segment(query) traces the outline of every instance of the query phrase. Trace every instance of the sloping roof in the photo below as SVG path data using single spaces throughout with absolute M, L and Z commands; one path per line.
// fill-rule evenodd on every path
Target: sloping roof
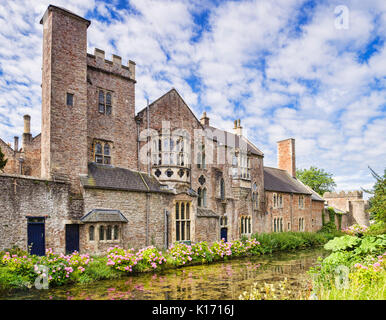
M 173 88 L 167 92 L 163 95 L 158 98 L 149 104 L 149 109 L 150 109 L 158 102 L 173 92 L 177 94 L 178 97 L 183 103 L 193 116 L 196 120 L 198 124 L 202 126 L 201 122 L 199 120 L 187 104 L 179 93 L 175 88 Z M 137 113 L 138 114 L 136 115 L 141 117 L 144 112 L 147 111 L 147 106 L 146 106 Z M 151 114 L 151 112 L 148 113 Z
M 81 177 L 81 183 L 86 188 L 112 189 L 119 190 L 137 191 L 146 192 L 163 192 L 170 193 L 170 192 L 162 188 L 162 186 L 154 176 L 149 176 L 144 173 L 123 168 L 116 167 L 109 165 L 105 165 L 93 163 L 88 163 L 88 176 L 84 177 Z
M 193 112 L 175 88 L 172 88 L 172 89 L 151 103 L 149 105 L 150 110 L 155 104 L 166 96 L 173 92 L 177 94 L 177 95 L 182 101 L 196 120 L 199 125 L 206 129 L 214 130 L 218 130 L 228 134 L 234 136 L 235 146 L 237 148 L 239 147 L 240 143 L 240 137 L 232 133 L 210 126 L 206 126 L 202 125 L 200 121 Z M 247 145 L 247 151 L 252 153 L 256 155 L 263 156 L 263 153 L 251 142 L 244 137 L 243 138 Z M 137 116 L 141 117 L 143 113 L 147 110 L 147 106 L 137 113 Z M 227 139 L 227 135 L 225 134 L 224 133 L 225 139 L 225 144 L 229 145 L 228 144 Z
M 315 201 L 320 201 L 324 202 L 325 200 L 316 192 L 310 187 L 306 185 L 299 180 L 296 180 L 300 183 L 311 192 L 311 199 Z
M 209 209 L 199 208 L 197 208 L 197 217 L 208 217 L 215 218 L 219 217 L 219 215 L 213 211 Z
M 234 140 L 234 146 L 235 148 L 239 148 L 240 144 L 240 136 L 212 126 L 205 126 L 204 125 L 205 129 L 209 129 L 213 131 L 218 130 L 224 133 L 225 140 L 225 144 L 227 145 L 231 145 L 232 146 Z M 247 139 L 244 137 L 242 137 L 247 147 L 247 151 L 255 155 L 262 156 L 264 155 L 262 151 L 261 151 L 252 143 Z M 230 140 L 232 141 L 228 141 L 228 138 L 232 139 Z
M 275 191 L 282 192 L 303 194 L 307 194 L 311 195 L 313 193 L 307 189 L 304 185 L 294 178 L 285 170 L 274 168 L 268 167 L 264 167 L 264 189 L 270 191 Z
M 79 220 L 83 221 L 81 222 L 129 222 L 119 210 L 105 209 L 93 209 Z
M 347 212 L 337 208 L 336 207 L 328 206 L 329 207 L 333 208 L 334 211 L 339 214 L 346 214 Z

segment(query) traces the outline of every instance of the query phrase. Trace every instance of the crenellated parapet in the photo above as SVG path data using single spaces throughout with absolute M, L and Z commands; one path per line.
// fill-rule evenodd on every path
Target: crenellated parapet
M 346 191 L 334 192 L 328 192 L 324 193 L 323 198 L 327 200 L 327 199 L 336 198 L 355 199 L 362 199 L 363 197 L 363 193 L 362 191 L 354 190 L 355 191 L 351 191 L 345 192 Z
M 135 62 L 130 60 L 128 61 L 127 66 L 122 65 L 122 58 L 114 54 L 112 55 L 112 59 L 110 60 L 105 59 L 105 53 L 102 49 L 94 48 L 94 55 L 87 53 L 87 67 L 98 71 L 112 75 L 118 76 L 135 82 Z

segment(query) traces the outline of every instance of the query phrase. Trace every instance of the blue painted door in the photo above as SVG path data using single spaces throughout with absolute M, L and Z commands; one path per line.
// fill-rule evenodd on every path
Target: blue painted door
M 222 240 L 223 238 L 226 243 L 227 241 L 227 228 L 221 228 L 220 237 Z
M 79 225 L 77 224 L 67 224 L 66 227 L 65 234 L 66 232 L 65 238 L 66 236 L 66 253 L 71 253 L 75 251 L 79 251 Z
M 33 254 L 41 256 L 45 255 L 45 224 L 43 223 L 28 223 L 27 234 L 28 232 L 28 246 L 30 249 L 30 253 Z

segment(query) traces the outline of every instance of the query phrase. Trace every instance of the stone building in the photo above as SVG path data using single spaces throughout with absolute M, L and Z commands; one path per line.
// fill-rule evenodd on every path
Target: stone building
M 363 191 L 350 191 L 348 192 L 342 191 L 340 192 L 328 192 L 324 193 L 323 198 L 325 199 L 327 207 L 331 207 L 342 216 L 341 225 L 342 228 L 345 228 L 354 224 L 358 224 L 368 226 L 370 225 L 369 220 L 369 215 L 366 211 L 368 208 L 368 202 L 363 199 Z M 338 221 L 335 221 L 335 224 L 338 225 Z
M 150 245 L 166 247 L 176 241 L 194 242 L 238 239 L 256 232 L 317 231 L 321 226 L 324 200 L 295 178 L 295 139 L 289 139 L 278 142 L 278 168 L 263 167 L 264 153 L 243 135 L 240 119 L 235 120 L 233 133 L 214 128 L 206 112 L 199 120 L 176 90 L 171 90 L 135 114 L 135 63 L 130 60 L 123 66 L 121 57 L 114 55 L 108 61 L 103 50 L 95 49 L 94 54 L 87 53 L 87 29 L 91 22 L 67 10 L 50 5 L 40 22 L 43 26 L 42 107 L 42 133 L 32 138 L 30 131 L 30 117 L 25 115 L 21 149 L 16 136 L 13 148 L 0 140 L 0 146 L 9 160 L 0 179 L 0 250 L 16 246 L 26 249 L 29 245 L 33 253 L 42 254 L 47 247 L 59 252 L 79 251 L 97 254 L 103 253 L 112 245 L 138 248 Z

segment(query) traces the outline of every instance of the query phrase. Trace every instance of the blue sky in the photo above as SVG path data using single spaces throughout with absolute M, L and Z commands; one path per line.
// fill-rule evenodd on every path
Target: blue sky
M 276 166 L 276 141 L 291 137 L 296 139 L 297 168 L 307 168 L 313 165 L 334 174 L 338 191 L 372 187 L 374 181 L 367 166 L 380 173 L 386 168 L 386 50 L 385 46 L 386 28 L 386 0 L 362 1 L 308 1 L 304 0 L 218 1 L 161 1 L 139 0 L 130 1 L 68 0 L 35 1 L 18 0 L 0 2 L 0 138 L 11 143 L 13 136 L 22 134 L 22 115 L 29 113 L 32 118 L 33 135 L 40 133 L 41 113 L 41 88 L 42 26 L 38 23 L 49 3 L 64 7 L 93 21 L 88 30 L 88 52 L 93 53 L 95 47 L 105 50 L 108 60 L 113 53 L 121 56 L 125 65 L 129 59 L 137 62 L 136 111 L 145 106 L 147 97 L 154 100 L 172 88 L 176 88 L 198 117 L 206 110 L 212 125 L 231 131 L 234 119 L 240 118 L 246 134 L 265 154 L 265 166 Z M 347 16 L 334 13 L 336 6 L 347 7 Z M 336 20 L 343 18 L 348 28 L 337 28 Z

